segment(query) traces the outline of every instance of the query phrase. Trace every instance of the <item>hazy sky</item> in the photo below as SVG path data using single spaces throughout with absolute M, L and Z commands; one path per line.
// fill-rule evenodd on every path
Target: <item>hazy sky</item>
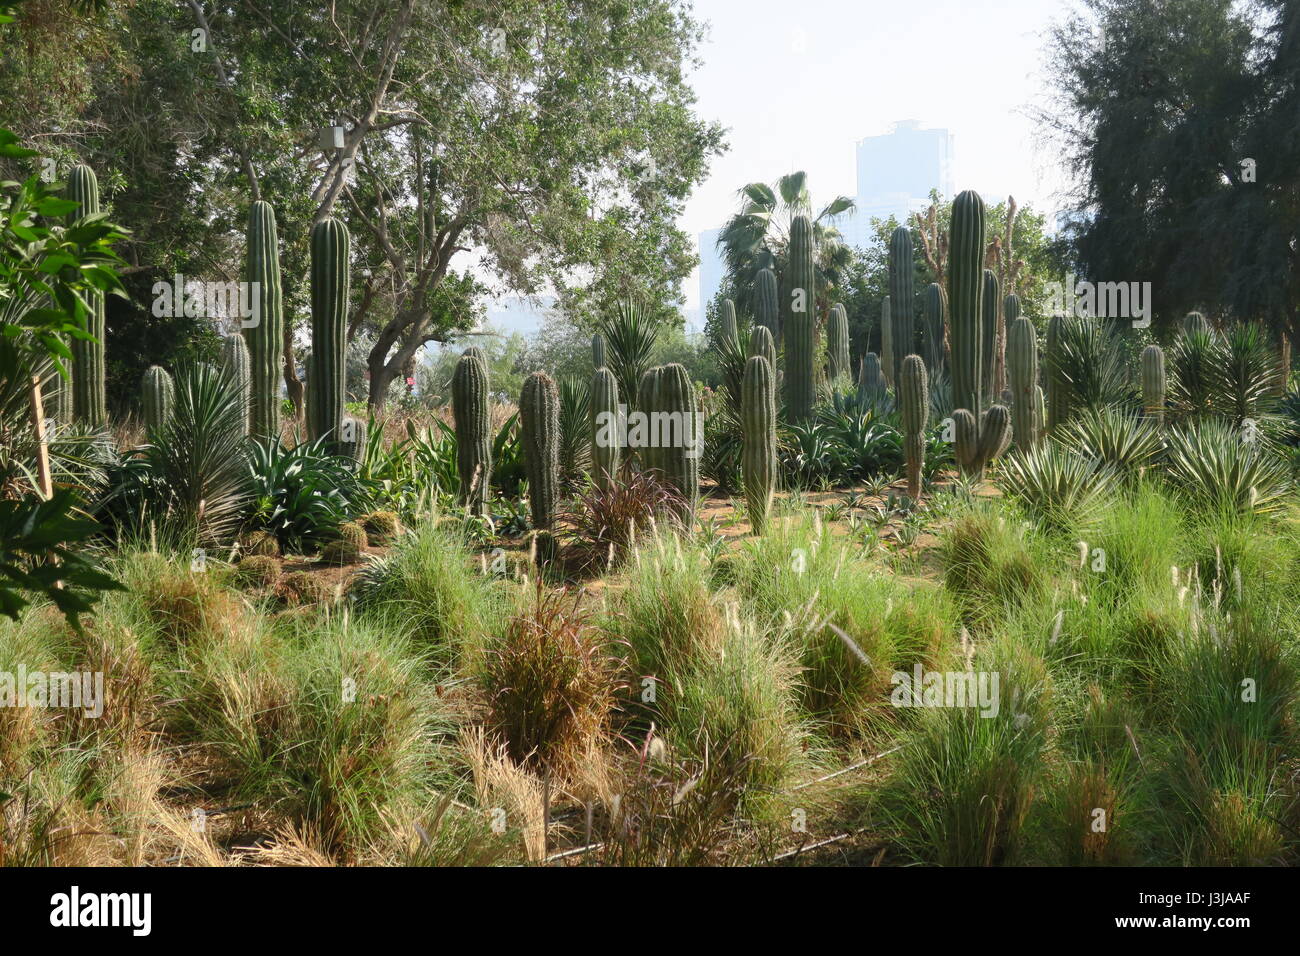
M 709 35 L 700 52 L 703 63 L 691 79 L 699 97 L 698 114 L 727 126 L 728 152 L 714 162 L 709 177 L 689 200 L 680 224 L 691 236 L 718 225 L 736 209 L 736 190 L 748 181 L 771 181 L 790 170 L 806 170 L 815 204 L 837 194 L 856 194 L 854 143 L 865 136 L 885 133 L 896 120 L 914 119 L 929 127 L 947 127 L 955 136 L 954 180 L 958 189 L 973 188 L 984 194 L 1011 195 L 1043 212 L 1055 210 L 1066 182 L 1054 157 L 1040 145 L 1029 107 L 1045 105 L 1044 50 L 1047 29 L 1074 8 L 1065 0 L 751 0 L 695 0 L 696 16 L 709 24 Z M 698 279 L 693 275 L 684 288 L 688 308 L 698 308 Z

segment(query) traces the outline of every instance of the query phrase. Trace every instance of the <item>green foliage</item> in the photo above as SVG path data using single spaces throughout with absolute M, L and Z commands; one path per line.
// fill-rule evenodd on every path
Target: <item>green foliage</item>
M 1228 423 L 1208 419 L 1188 422 L 1167 434 L 1168 456 L 1167 473 L 1171 487 L 1196 505 L 1214 513 L 1244 513 L 1269 514 L 1279 510 L 1291 485 L 1286 469 L 1258 435 L 1248 434 Z
M 1034 448 L 1018 451 L 1003 461 L 997 480 L 998 487 L 1022 504 L 1030 515 L 1043 527 L 1051 531 L 1071 532 L 1086 529 L 1095 523 L 1115 492 L 1116 474 L 1108 464 L 1051 441 Z
M 457 464 L 459 477 L 460 503 L 474 513 L 482 513 L 486 510 L 493 463 L 488 396 L 489 385 L 486 367 L 482 359 L 468 349 L 458 362 L 453 380 L 453 411 L 457 444 Z
M 550 529 L 554 521 L 558 502 L 560 481 L 559 458 L 561 440 L 560 427 L 560 399 L 554 380 L 542 372 L 534 372 L 525 381 L 519 404 L 519 417 L 521 429 L 524 463 L 529 485 L 529 497 L 533 525 L 539 529 Z
M 345 459 L 332 454 L 328 439 L 321 438 L 288 448 L 278 438 L 250 443 L 249 466 L 253 511 L 249 521 L 250 527 L 267 531 L 275 537 L 284 553 L 313 551 L 337 536 L 339 527 L 353 509 L 360 493 L 357 480 Z
M 620 393 L 630 406 L 638 391 L 641 378 L 651 366 L 657 344 L 663 331 L 662 323 L 654 312 L 638 301 L 620 300 L 617 310 L 601 319 L 599 330 L 606 343 L 609 367 L 616 379 Z

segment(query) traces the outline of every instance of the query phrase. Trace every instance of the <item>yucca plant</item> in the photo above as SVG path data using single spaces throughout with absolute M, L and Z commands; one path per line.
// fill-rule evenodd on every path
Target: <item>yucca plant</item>
M 1215 399 L 1220 412 L 1238 426 L 1249 419 L 1257 423 L 1276 406 L 1274 387 L 1277 377 L 1277 360 L 1270 341 L 1259 325 L 1243 324 L 1232 328 L 1223 339 L 1220 349 L 1222 357 L 1219 365 L 1221 382 Z
M 1173 411 L 1178 419 L 1196 419 L 1211 413 L 1217 400 L 1217 393 L 1220 386 L 1222 356 L 1214 333 L 1207 330 L 1187 333 L 1179 337 L 1168 353 L 1168 385 Z
M 590 383 L 574 376 L 564 376 L 559 382 L 560 410 L 559 424 L 560 430 L 560 442 L 559 455 L 561 480 L 565 488 L 575 488 L 583 474 L 591 469 L 590 400 Z
M 1113 407 L 1085 411 L 1069 422 L 1059 430 L 1057 437 L 1061 445 L 1085 457 L 1096 459 L 1126 477 L 1135 475 L 1158 460 L 1164 449 L 1163 439 L 1155 423 L 1137 413 Z
M 650 309 L 638 301 L 626 299 L 619 303 L 616 312 L 600 321 L 598 331 L 605 341 L 607 364 L 617 380 L 620 395 L 625 396 L 630 407 L 635 402 L 642 375 L 650 369 L 655 348 L 662 330 L 662 325 Z
M 1020 450 L 1003 461 L 996 483 L 1003 492 L 1016 500 L 1049 531 L 1079 530 L 1093 525 L 1112 496 L 1117 480 L 1115 471 L 1100 460 L 1082 455 L 1055 442 L 1045 442 L 1032 449 Z
M 1097 409 L 1131 403 L 1134 393 L 1125 368 L 1119 335 L 1112 326 L 1090 317 L 1069 318 L 1061 324 L 1054 349 L 1049 349 L 1043 358 L 1048 378 L 1060 382 L 1069 391 L 1069 410 L 1076 414 L 1086 409 Z
M 1265 514 L 1276 512 L 1283 506 L 1290 484 L 1285 466 L 1256 432 L 1242 429 L 1222 420 L 1207 419 L 1186 423 L 1168 434 L 1167 477 L 1172 488 L 1197 507 L 1221 512 Z

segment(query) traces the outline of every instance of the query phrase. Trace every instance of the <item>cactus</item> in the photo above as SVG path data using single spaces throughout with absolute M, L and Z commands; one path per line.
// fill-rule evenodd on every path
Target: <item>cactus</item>
M 939 283 L 931 283 L 927 287 L 923 296 L 923 325 L 922 330 L 923 350 L 922 354 L 928 369 L 933 370 L 942 369 L 946 363 L 945 354 L 944 332 L 946 325 L 947 303 L 946 293 Z
M 1144 413 L 1159 426 L 1164 423 L 1166 397 L 1166 376 L 1164 354 L 1159 345 L 1151 344 L 1144 349 L 1140 357 L 1140 374 L 1143 399 Z
M 914 311 L 914 271 L 911 234 L 909 228 L 899 225 L 891 233 L 888 256 L 888 268 L 892 331 L 891 345 L 893 362 L 890 371 L 891 378 L 896 384 L 900 378 L 902 365 L 907 356 L 916 352 L 916 343 Z
M 280 403 L 279 396 L 283 357 L 283 304 L 280 276 L 277 233 L 273 208 L 265 201 L 256 201 L 250 208 L 247 236 L 247 282 L 256 290 L 257 312 L 251 325 L 243 330 L 250 356 L 250 433 L 258 438 L 278 438 L 280 431 Z
M 486 364 L 478 355 L 467 349 L 458 362 L 452 377 L 452 405 L 454 425 L 457 438 L 457 465 L 460 482 L 460 503 L 474 514 L 487 513 L 489 487 L 492 465 L 492 441 L 488 397 L 489 385 Z
M 592 336 L 592 346 L 593 368 L 600 369 L 606 367 L 606 348 L 604 339 L 599 333 Z
M 771 333 L 774 344 L 780 340 L 780 313 L 778 301 L 778 288 L 775 273 L 770 269 L 765 268 L 759 271 L 756 276 L 753 289 L 753 311 L 755 324 L 767 327 Z
M 105 382 L 105 300 L 102 292 L 94 291 L 87 296 L 88 311 L 86 331 L 92 339 L 73 339 L 70 346 L 73 357 L 71 373 L 71 386 L 73 411 L 76 418 L 94 427 L 103 426 L 107 421 Z M 70 173 L 67 185 L 68 198 L 78 203 L 80 207 L 68 215 L 70 221 L 99 213 L 101 209 L 97 178 L 90 166 L 78 165 Z
M 983 403 L 984 326 L 982 313 L 983 287 L 982 261 L 984 257 L 985 211 L 982 199 L 974 191 L 963 191 L 953 202 L 949 247 L 949 330 L 951 346 L 953 407 L 959 409 L 968 409 L 976 422 L 980 419 Z
M 858 388 L 861 393 L 883 394 L 888 388 L 883 373 L 882 364 L 876 353 L 869 352 L 863 358 L 860 370 Z
M 637 409 L 649 417 L 656 409 L 658 383 L 662 373 L 662 367 L 656 366 L 644 372 L 638 385 L 637 400 Z M 648 426 L 643 433 L 644 437 L 638 454 L 642 469 L 661 471 L 663 466 L 660 457 L 660 449 L 651 441 Z M 634 438 L 635 431 L 629 429 L 629 445 L 637 444 Z
M 883 299 L 881 309 L 881 350 L 879 357 L 886 386 L 892 386 L 894 382 L 894 357 L 892 311 L 891 301 L 888 296 Z
M 729 298 L 724 298 L 721 304 L 719 314 L 719 335 L 722 342 L 731 342 L 738 341 L 739 336 L 735 306 L 733 301 Z
M 774 371 L 776 367 L 776 353 L 774 341 L 771 332 L 766 326 L 756 323 L 752 329 L 747 357 L 752 357 L 756 355 L 760 355 L 767 359 Z
M 1068 419 L 1070 407 L 1070 385 L 1061 372 L 1060 340 L 1067 320 L 1064 316 L 1054 316 L 1049 321 L 1046 339 L 1046 430 L 1053 433 Z
M 1038 442 L 1036 399 L 1038 368 L 1038 355 L 1036 333 L 1032 323 L 1028 318 L 1022 316 L 1014 319 L 1008 329 L 1007 356 L 1007 366 L 1010 383 L 1011 405 L 1014 440 L 1019 447 L 1032 449 Z
M 698 502 L 699 486 L 699 460 L 702 450 L 703 434 L 698 425 L 695 390 L 686 368 L 677 362 L 660 367 L 653 383 L 651 410 L 673 416 L 667 420 L 677 427 L 651 429 L 657 438 L 667 434 L 672 438 L 667 447 L 656 448 L 655 461 L 667 480 L 677 489 L 683 500 L 679 516 L 687 528 L 691 525 Z
M 978 422 L 968 409 L 957 409 L 952 414 L 955 436 L 955 456 L 964 473 L 976 479 L 982 478 L 987 464 L 1005 451 L 1012 439 L 1012 429 L 1009 410 L 998 403 L 982 413 Z
M 1047 419 L 1046 399 L 1043 388 L 1039 385 L 1035 388 L 1034 403 L 1034 429 L 1037 440 L 1041 442 L 1046 433 Z
M 756 534 L 762 534 L 766 529 L 775 488 L 777 467 L 775 378 L 772 366 L 766 356 L 758 354 L 748 358 L 743 377 L 741 410 L 743 423 L 742 480 L 751 527 Z
M 981 377 L 985 398 L 989 404 L 993 403 L 1003 387 L 1000 374 L 1004 361 L 1000 336 L 1002 330 L 1001 315 L 1002 300 L 999 279 L 993 271 L 985 269 L 982 274 L 982 295 L 981 310 L 982 332 L 982 366 Z
M 1199 312 L 1190 312 L 1185 317 L 1183 321 L 1183 329 L 1185 335 L 1192 335 L 1197 334 L 1204 335 L 1208 335 L 1211 331 L 1210 325 L 1203 314 Z
M 785 373 L 784 384 L 789 417 L 792 423 L 806 422 L 811 418 L 816 399 L 814 340 L 816 308 L 813 237 L 811 223 L 807 215 L 796 215 L 791 223 L 788 247 L 789 262 L 787 267 L 788 281 L 786 294 L 781 306 L 785 333 Z
M 555 381 L 544 372 L 534 372 L 526 378 L 521 393 L 519 409 L 525 469 L 529 484 L 530 506 L 533 524 L 538 529 L 550 529 L 554 523 L 559 485 L 559 452 L 560 438 L 559 415 L 559 394 Z
M 333 447 L 339 446 L 345 398 L 345 345 L 349 280 L 350 237 L 345 225 L 339 220 L 328 218 L 315 225 L 311 234 L 311 282 L 312 346 L 308 388 L 308 428 L 313 441 L 326 436 Z
M 831 309 L 827 325 L 828 371 L 832 384 L 842 376 L 850 376 L 849 340 L 847 313 L 842 303 L 836 303 Z
M 619 392 L 616 378 L 608 368 L 600 367 L 594 372 L 591 389 L 590 410 L 592 425 L 592 459 L 595 484 L 603 490 L 608 490 L 617 473 L 621 451 L 619 440 Z
M 928 377 L 923 360 L 917 355 L 906 356 L 900 368 L 897 391 L 902 417 L 906 465 L 907 493 L 913 500 L 919 499 L 925 448 L 925 431 L 928 423 L 929 409 L 929 388 Z
M 148 432 L 160 430 L 165 426 L 171 416 L 175 400 L 175 386 L 171 375 L 164 369 L 156 365 L 150 367 L 144 374 L 141 385 L 144 420 Z
M 364 461 L 368 437 L 368 426 L 366 420 L 353 417 L 346 417 L 341 423 L 339 447 L 340 454 L 358 463 Z
M 223 372 L 237 383 L 244 409 L 244 434 L 249 435 L 250 420 L 249 416 L 251 391 L 251 361 L 249 351 L 243 337 L 236 334 L 223 337 L 221 351 L 221 365 Z

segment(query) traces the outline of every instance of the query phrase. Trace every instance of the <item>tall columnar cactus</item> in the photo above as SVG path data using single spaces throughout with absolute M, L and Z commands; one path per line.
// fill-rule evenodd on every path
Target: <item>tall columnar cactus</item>
M 776 353 L 774 340 L 770 331 L 767 327 L 756 323 L 751 331 L 749 346 L 747 357 L 760 355 L 767 359 L 772 369 L 776 369 Z
M 457 363 L 452 380 L 452 405 L 454 425 L 457 438 L 457 465 L 460 482 L 460 503 L 471 512 L 477 514 L 486 513 L 492 466 L 492 436 L 489 409 L 489 382 L 486 364 L 480 357 L 467 350 Z
M 756 274 L 753 289 L 753 311 L 755 324 L 767 327 L 772 335 L 774 343 L 780 341 L 780 311 L 778 299 L 778 283 L 774 272 L 770 269 L 764 268 Z
M 924 363 L 920 356 L 914 354 L 906 357 L 900 367 L 897 391 L 903 424 L 907 487 L 907 495 L 915 500 L 920 496 L 923 464 L 930 402 L 928 377 Z
M 881 308 L 881 324 L 880 333 L 881 349 L 879 356 L 883 376 L 887 386 L 892 386 L 894 382 L 894 359 L 892 306 L 890 297 L 886 296 L 882 301 Z
M 911 231 L 905 226 L 897 226 L 891 234 L 888 257 L 888 268 L 892 331 L 892 353 L 893 361 L 890 373 L 895 383 L 899 380 L 902 364 L 907 356 L 916 352 L 914 274 Z
M 987 464 L 1005 451 L 1012 439 L 1012 428 L 1009 410 L 1001 404 L 992 406 L 982 413 L 978 421 L 968 409 L 957 409 L 953 414 L 955 437 L 955 453 L 958 463 L 966 474 L 977 479 L 982 477 Z
M 549 529 L 553 526 L 559 493 L 560 400 L 556 382 L 546 373 L 538 371 L 531 374 L 525 380 L 520 397 L 519 410 L 525 468 L 529 484 L 530 508 L 534 526 L 539 529 Z
M 279 396 L 283 358 L 283 303 L 280 276 L 277 233 L 273 208 L 265 201 L 256 201 L 250 208 L 247 236 L 247 257 L 246 280 L 256 292 L 257 312 L 250 318 L 251 324 L 242 330 L 249 351 L 251 383 L 250 398 L 250 432 L 257 438 L 279 437 L 280 428 L 280 403 Z
M 1008 385 L 1009 381 L 1006 352 L 1009 345 L 1008 335 L 1011 324 L 1022 315 L 1021 303 L 1019 297 L 1014 294 L 1007 294 L 1002 301 L 1002 309 L 998 333 L 999 337 L 999 369 L 998 380 L 1004 385 Z
M 1004 331 L 1001 320 L 1002 299 L 998 277 L 992 270 L 984 269 L 982 275 L 982 299 L 981 306 L 983 367 L 981 374 L 985 400 L 990 404 L 1000 395 L 1003 385 L 1000 375 L 1004 360 L 1001 351 L 1000 333 Z
M 251 361 L 249 351 L 243 337 L 236 334 L 223 337 L 221 351 L 221 365 L 225 374 L 238 384 L 244 410 L 244 434 L 248 435 L 250 422 L 249 418 L 251 389 Z
M 878 395 L 887 391 L 887 384 L 884 377 L 881 361 L 876 353 L 868 352 L 863 358 L 860 368 L 858 387 L 860 393 Z
M 1047 406 L 1043 388 L 1039 386 L 1035 388 L 1034 403 L 1034 426 L 1037 439 L 1041 442 L 1046 433 L 1047 423 Z
M 982 314 L 983 286 L 982 264 L 984 259 L 985 211 L 982 199 L 974 191 L 963 191 L 953 202 L 949 247 L 949 327 L 952 366 L 951 375 L 954 408 L 969 410 L 977 422 L 983 409 L 983 393 L 984 327 Z
M 147 431 L 151 432 L 163 428 L 171 416 L 175 401 L 175 388 L 172 376 L 164 369 L 154 364 L 144 373 L 141 384 L 144 421 Z
M 1028 318 L 1021 316 L 1013 320 L 1008 328 L 1007 363 L 1010 384 L 1013 436 L 1018 447 L 1031 448 L 1038 444 L 1037 415 L 1036 405 L 1037 399 L 1038 355 L 1036 332 L 1032 323 Z
M 811 222 L 806 215 L 796 215 L 791 223 L 788 246 L 787 287 L 782 306 L 783 323 L 785 330 L 785 371 L 784 384 L 789 417 L 795 424 L 811 419 L 816 398 L 814 339 L 816 310 L 813 236 Z
M 310 371 L 308 381 L 308 425 L 312 440 L 329 435 L 329 442 L 338 446 L 345 401 L 345 346 L 350 275 L 349 270 L 350 237 L 346 226 L 339 220 L 328 218 L 315 225 L 311 234 L 311 277 L 312 345 Z
M 1067 319 L 1065 316 L 1053 316 L 1049 321 L 1046 338 L 1046 428 L 1049 433 L 1053 433 L 1069 418 L 1070 402 L 1070 387 L 1061 370 L 1061 341 Z
M 599 333 L 593 335 L 592 340 L 592 347 L 593 369 L 599 369 L 606 367 L 607 358 L 605 341 Z
M 594 477 L 597 487 L 606 490 L 610 487 L 617 473 L 620 459 L 619 412 L 619 392 L 616 378 L 607 367 L 598 367 L 593 375 L 591 390 L 590 407 L 592 431 L 592 458 Z
M 849 339 L 847 312 L 843 304 L 837 303 L 832 306 L 828 319 L 827 330 L 828 370 L 830 379 L 834 382 L 842 376 L 846 377 L 850 376 Z
M 659 400 L 659 383 L 663 373 L 663 367 L 657 366 L 644 372 L 638 384 L 637 406 L 638 410 L 648 416 L 659 410 L 656 404 Z M 663 471 L 663 466 L 661 449 L 650 440 L 650 430 L 647 426 L 643 433 L 645 440 L 638 453 L 642 469 L 646 470 Z M 629 445 L 635 444 L 636 440 L 634 430 L 629 427 Z
M 923 350 L 922 354 L 928 369 L 933 370 L 941 369 L 946 365 L 945 346 L 945 331 L 947 319 L 947 298 L 943 287 L 937 283 L 929 283 L 923 295 L 923 326 L 922 330 Z
M 105 302 L 103 293 L 94 291 L 86 298 L 89 308 L 86 330 L 92 339 L 73 339 L 69 346 L 73 354 L 71 387 L 75 417 L 92 426 L 99 427 L 107 422 L 105 379 Z M 66 195 L 80 207 L 69 214 L 69 221 L 101 212 L 99 189 L 96 175 L 88 165 L 76 165 L 69 174 Z
M 1164 353 L 1160 346 L 1153 344 L 1144 349 L 1140 357 L 1140 373 L 1145 415 L 1159 426 L 1164 424 L 1166 396 L 1166 377 Z
M 687 527 L 692 524 L 698 501 L 699 489 L 699 462 L 703 447 L 703 432 L 699 419 L 694 386 L 685 367 L 678 363 L 672 363 L 662 367 L 654 384 L 653 411 L 671 415 L 668 447 L 657 448 L 656 459 L 666 478 L 680 493 L 683 505 L 679 516 Z M 663 437 L 664 429 L 654 428 L 656 435 Z
M 1204 315 L 1199 312 L 1190 312 L 1184 317 L 1183 324 L 1184 333 L 1188 335 L 1197 334 L 1209 334 L 1211 330 L 1210 326 Z
M 719 334 L 723 342 L 731 342 L 738 341 L 739 335 L 735 306 L 733 301 L 729 298 L 724 298 L 720 306 L 719 317 Z
M 777 472 L 775 375 L 771 364 L 764 355 L 758 354 L 747 359 L 742 386 L 742 480 L 751 527 L 756 534 L 762 534 L 766 529 L 775 488 Z

